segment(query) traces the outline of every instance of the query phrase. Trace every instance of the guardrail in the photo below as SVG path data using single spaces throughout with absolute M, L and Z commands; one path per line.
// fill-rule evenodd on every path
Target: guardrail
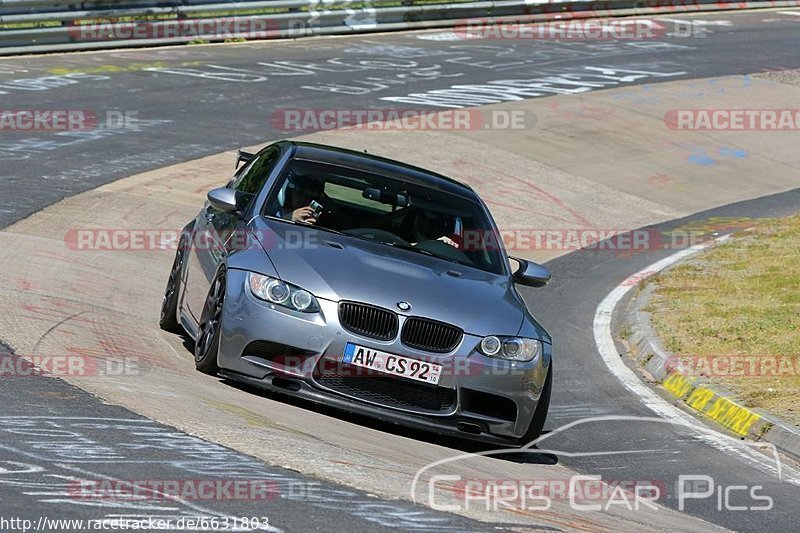
M 312 35 L 445 27 L 463 24 L 467 19 L 484 18 L 501 21 L 533 22 L 542 20 L 605 17 L 736 9 L 799 6 L 800 0 L 721 2 L 706 0 L 502 0 L 495 1 L 451 0 L 277 0 L 209 3 L 201 0 L 136 1 L 126 0 L 0 0 L 0 55 L 206 42 L 298 37 Z

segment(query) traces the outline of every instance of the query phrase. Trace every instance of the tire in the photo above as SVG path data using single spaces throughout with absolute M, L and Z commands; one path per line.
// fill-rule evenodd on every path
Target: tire
M 183 262 L 187 252 L 188 241 L 185 231 L 180 238 L 162 302 L 159 323 L 160 329 L 173 333 L 182 333 L 183 329 L 178 320 L 178 303 L 180 291 L 181 277 L 183 270 Z
M 219 370 L 217 363 L 221 333 L 221 324 L 226 286 L 226 273 L 223 268 L 215 277 L 212 283 L 203 308 L 197 337 L 194 350 L 196 370 L 207 374 L 216 375 Z
M 552 387 L 552 374 L 553 362 L 551 360 L 544 386 L 531 423 L 525 435 L 519 439 L 519 445 L 524 446 L 537 439 L 541 435 L 548 413 Z

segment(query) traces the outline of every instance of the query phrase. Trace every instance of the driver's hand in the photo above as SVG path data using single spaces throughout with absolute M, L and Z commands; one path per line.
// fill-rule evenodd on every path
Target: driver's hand
M 310 206 L 305 206 L 294 210 L 292 214 L 291 220 L 295 222 L 301 222 L 311 224 L 315 224 L 317 220 L 313 217 L 314 211 Z
M 458 247 L 455 241 L 450 238 L 446 236 L 443 236 L 436 239 L 455 248 L 459 248 Z

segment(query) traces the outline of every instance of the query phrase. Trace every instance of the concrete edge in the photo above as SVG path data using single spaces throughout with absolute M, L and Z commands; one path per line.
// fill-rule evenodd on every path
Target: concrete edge
M 739 437 L 772 444 L 778 450 L 800 460 L 800 432 L 790 424 L 773 415 L 762 410 L 744 407 L 733 393 L 701 377 L 691 376 L 681 365 L 679 359 L 666 349 L 651 324 L 651 313 L 645 311 L 657 285 L 642 279 L 620 320 L 623 341 L 630 357 L 636 362 L 639 371 L 645 374 L 648 381 L 658 384 L 686 408 Z M 671 267 L 651 273 L 651 277 Z

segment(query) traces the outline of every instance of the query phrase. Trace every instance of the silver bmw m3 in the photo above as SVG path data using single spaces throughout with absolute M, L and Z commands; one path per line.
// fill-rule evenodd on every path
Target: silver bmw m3
M 388 159 L 323 145 L 280 140 L 253 154 L 240 151 L 235 174 L 227 186 L 209 191 L 207 204 L 182 232 L 163 301 L 160 324 L 164 330 L 187 333 L 194 341 L 195 364 L 199 371 L 419 429 L 509 446 L 523 445 L 539 436 L 547 414 L 552 383 L 552 339 L 529 311 L 514 284 L 541 287 L 551 276 L 544 266 L 515 257 L 513 271 L 496 226 L 485 204 L 471 188 L 448 177 Z

